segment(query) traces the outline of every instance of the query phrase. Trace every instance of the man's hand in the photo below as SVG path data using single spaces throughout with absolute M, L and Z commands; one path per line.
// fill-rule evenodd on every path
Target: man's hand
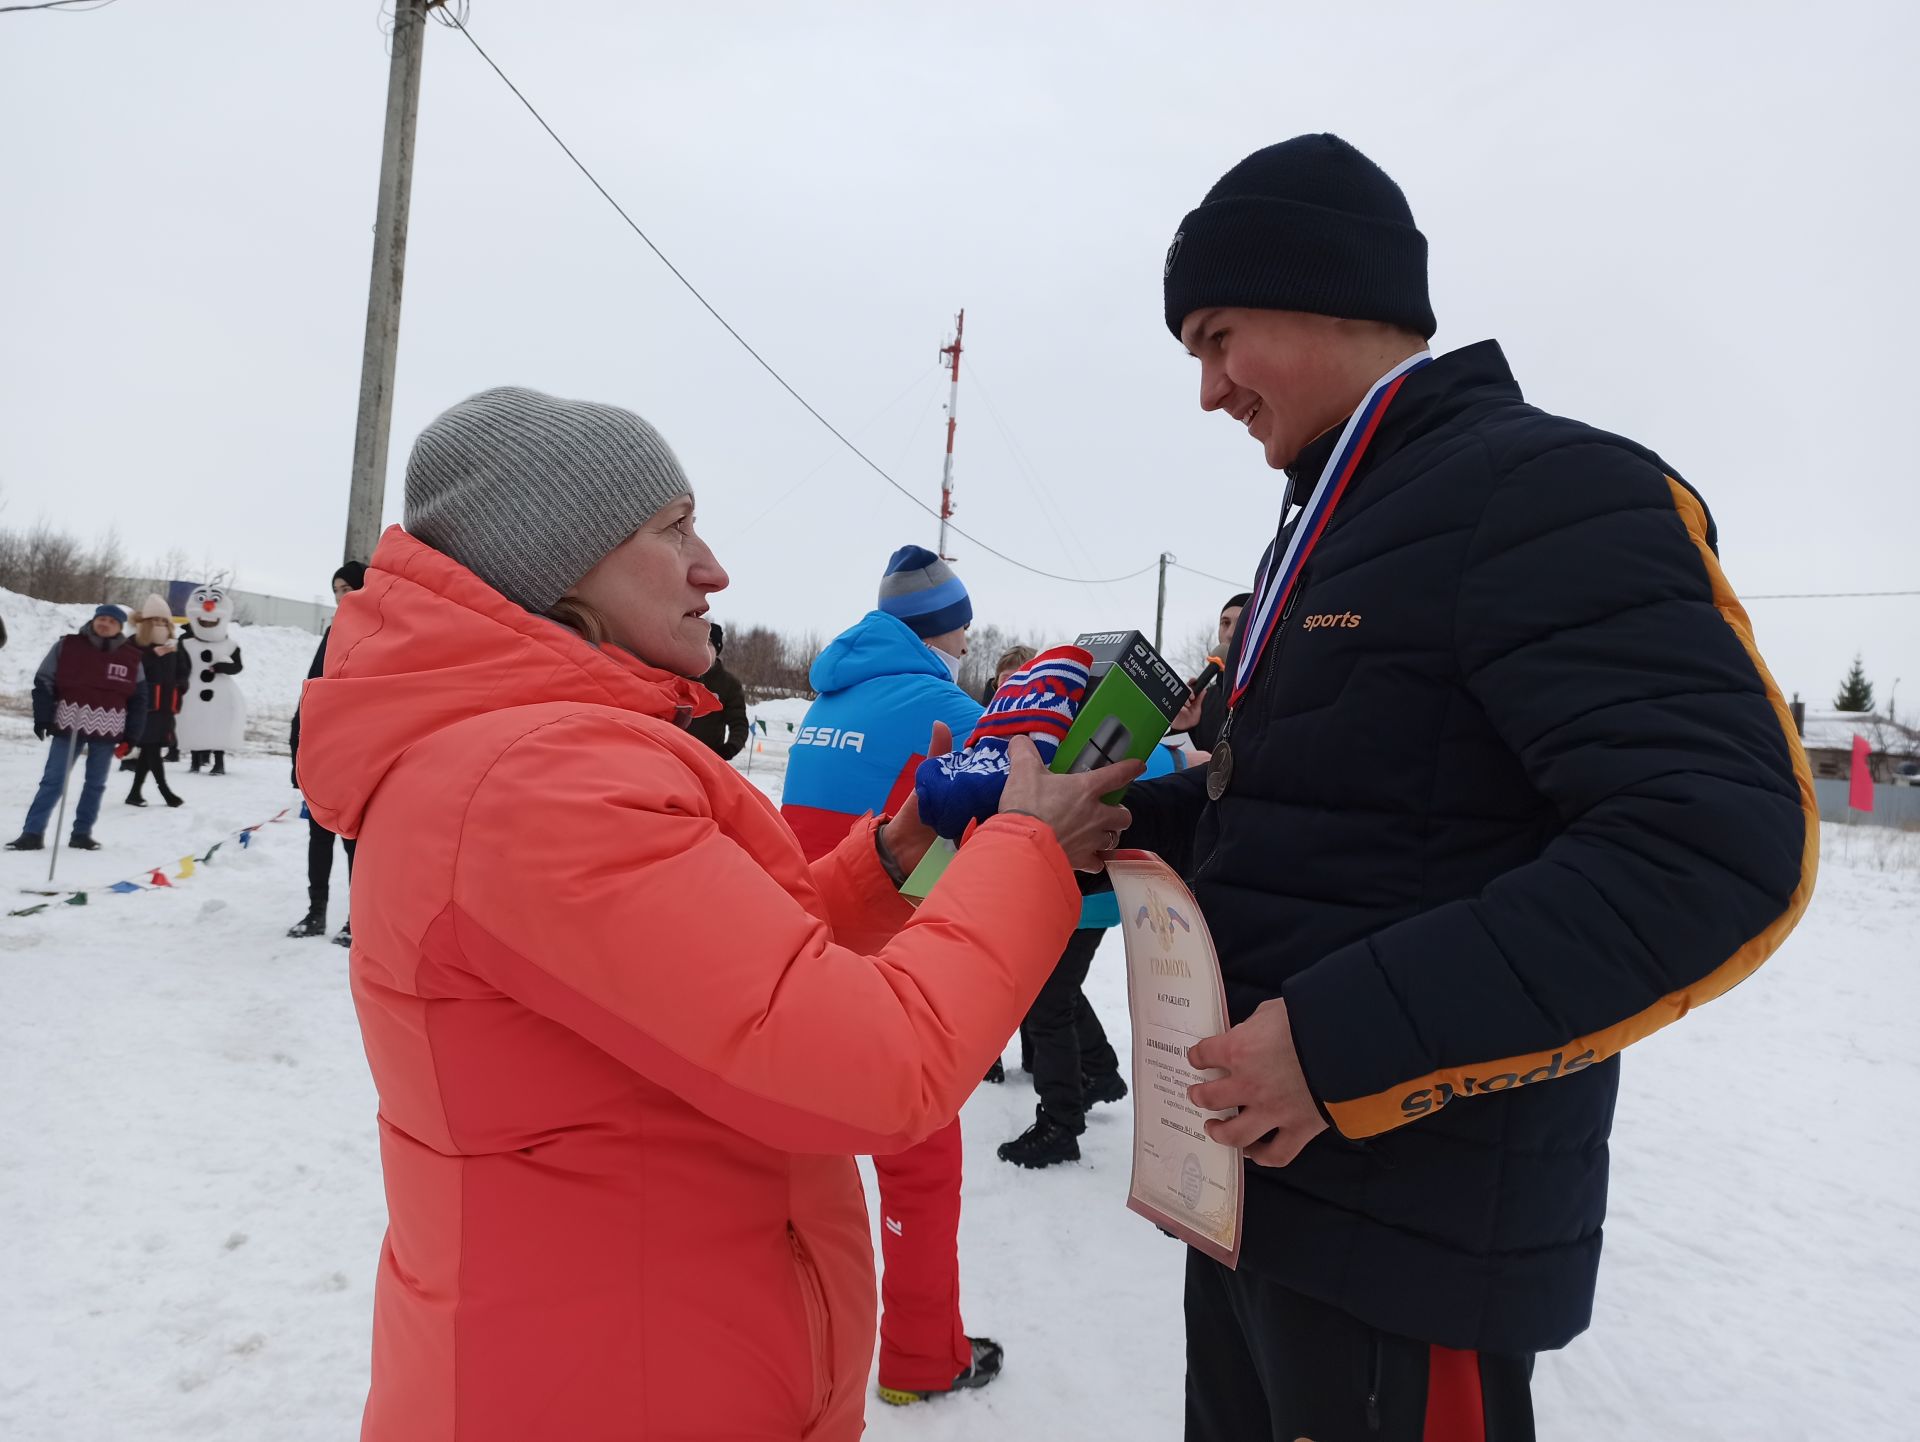
M 1186 733 L 1199 723 L 1204 692 L 1190 689 L 1189 698 L 1176 715 L 1168 728 L 1171 733 Z
M 1214 1141 L 1241 1148 L 1248 1159 L 1272 1167 L 1286 1167 L 1327 1124 L 1310 1092 L 1296 1052 L 1285 1001 L 1277 997 L 1260 1005 L 1246 1021 L 1189 1048 L 1188 1061 L 1198 1070 L 1225 1070 L 1226 1076 L 1189 1087 L 1189 1100 L 1208 1111 L 1239 1107 L 1238 1116 L 1206 1121 L 1205 1130 Z M 1269 1131 L 1276 1133 L 1270 1140 L 1260 1141 Z
M 52 728 L 36 720 L 33 724 L 33 731 L 36 741 L 45 741 L 51 732 Z
M 888 850 L 902 868 L 910 875 L 923 859 L 935 836 L 934 831 L 920 820 L 916 792 L 910 790 L 906 800 L 884 829 L 884 836 Z M 944 756 L 952 750 L 952 732 L 946 723 L 935 721 L 927 752 L 929 759 Z

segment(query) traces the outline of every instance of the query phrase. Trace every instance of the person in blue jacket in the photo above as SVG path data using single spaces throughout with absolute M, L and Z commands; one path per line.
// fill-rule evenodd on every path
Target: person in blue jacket
M 945 725 L 962 745 L 980 717 L 983 708 L 956 684 L 973 610 L 965 585 L 944 561 L 920 546 L 902 546 L 891 556 L 880 584 L 877 607 L 829 644 L 812 665 L 810 681 L 817 694 L 792 745 L 781 810 L 811 861 L 833 850 L 862 815 L 893 813 L 912 791 L 914 771 L 926 755 L 936 722 Z M 897 1405 L 919 1402 L 939 1393 L 982 1386 L 998 1375 L 1003 1357 L 999 1343 L 967 1335 L 960 1312 L 958 1242 L 963 1143 L 957 1119 L 918 1144 L 898 1154 L 873 1157 L 882 1210 L 882 1304 L 878 1382 L 881 1399 Z
M 906 545 L 893 553 L 881 582 L 877 607 L 826 646 L 812 666 L 809 680 L 817 695 L 793 743 L 781 810 L 810 856 L 832 849 L 861 815 L 894 810 L 912 788 L 913 771 L 925 755 L 934 722 L 946 723 L 957 746 L 964 743 L 984 709 L 956 684 L 972 618 L 971 601 L 963 582 L 930 550 Z

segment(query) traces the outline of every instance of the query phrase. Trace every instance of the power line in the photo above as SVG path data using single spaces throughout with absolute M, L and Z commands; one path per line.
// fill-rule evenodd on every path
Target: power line
M 1077 546 L 1070 529 L 1064 531 L 1056 521 L 1056 508 L 1046 487 L 1030 466 L 995 404 L 976 359 L 966 361 L 966 371 L 974 382 L 1011 460 L 1026 480 L 1044 519 L 1070 563 L 1083 567 L 1087 566 L 1090 558 L 1083 548 Z
M 1901 597 L 1920 596 L 1920 590 L 1888 590 L 1882 591 L 1791 593 L 1765 593 L 1741 595 L 1739 599 L 1743 601 L 1789 599 L 1821 599 L 1875 597 Z
M 687 291 L 780 387 L 868 468 L 922 511 L 937 518 L 940 514 L 870 458 L 784 378 L 706 298 L 647 235 L 477 41 L 456 10 L 439 11 L 457 29 L 579 171 Z M 948 528 L 984 551 L 1021 570 L 1050 579 L 1079 585 L 1105 585 L 1136 577 L 1153 569 L 1157 562 L 1124 576 L 1100 579 L 1065 575 L 1024 563 L 948 521 Z
M 1244 580 L 1233 580 L 1218 576 L 1174 561 L 1169 563 L 1172 568 L 1187 572 L 1194 575 L 1226 585 L 1246 589 L 1251 583 Z
M 0 6 L 0 14 L 35 11 L 81 13 L 101 9 L 113 4 L 116 0 L 42 0 L 42 3 L 26 4 L 15 4 Z
M 734 535 L 743 536 L 756 527 L 836 459 L 840 453 L 836 450 L 830 452 Z M 903 400 L 926 383 L 929 378 L 939 372 L 939 366 L 931 366 L 864 423 L 856 428 L 856 433 L 868 430 Z M 914 423 L 913 432 L 917 432 L 938 391 L 929 388 L 926 406 Z

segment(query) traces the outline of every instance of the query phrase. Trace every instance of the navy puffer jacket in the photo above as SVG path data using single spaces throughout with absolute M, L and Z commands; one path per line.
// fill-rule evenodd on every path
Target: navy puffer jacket
M 1333 1125 L 1284 1170 L 1249 1164 L 1244 1264 L 1384 1329 L 1452 1347 L 1526 1353 L 1563 1345 L 1589 1323 L 1604 1218 L 1610 1128 L 1623 1048 L 1750 975 L 1792 927 L 1811 895 L 1819 834 L 1809 775 L 1791 720 L 1720 568 L 1706 506 L 1660 457 L 1628 441 L 1526 406 L 1495 343 L 1450 353 L 1406 379 L 1309 564 L 1228 733 L 1235 766 L 1225 798 L 1209 805 L 1199 772 L 1134 787 L 1129 843 L 1158 849 L 1190 876 L 1221 953 L 1234 1020 L 1283 995 L 1308 1081 Z M 1334 441 L 1324 436 L 1298 462 L 1295 493 L 1309 493 Z

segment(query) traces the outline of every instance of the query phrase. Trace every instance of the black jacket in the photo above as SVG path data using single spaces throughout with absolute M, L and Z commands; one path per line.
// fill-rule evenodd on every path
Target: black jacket
M 718 661 L 698 682 L 714 694 L 721 703 L 721 710 L 692 720 L 687 727 L 690 733 L 724 759 L 730 760 L 743 749 L 750 732 L 744 690 L 740 681 Z
M 1215 678 L 1203 694 L 1199 718 L 1188 734 L 1193 746 L 1199 750 L 1210 752 L 1216 744 L 1225 719 L 1228 683 L 1224 676 Z
M 184 647 L 176 644 L 168 654 L 162 656 L 154 648 L 141 646 L 143 681 L 149 707 L 139 732 L 128 735 L 134 745 L 166 745 L 171 743 L 183 689 L 188 682 L 192 664 Z
M 297 789 L 300 784 L 297 771 L 297 759 L 301 729 L 300 712 L 298 703 L 290 725 L 290 769 L 292 773 L 292 783 Z M 307 676 L 308 680 L 319 679 L 323 674 L 328 642 L 331 634 L 331 625 L 324 632 L 314 654 Z
M 1244 1264 L 1390 1331 L 1458 1348 L 1526 1353 L 1562 1345 L 1588 1325 L 1600 1246 L 1619 1050 L 1743 979 L 1778 945 L 1810 897 L 1819 836 L 1809 774 L 1790 719 L 1719 568 L 1706 507 L 1660 458 L 1633 443 L 1524 405 L 1497 346 L 1489 341 L 1443 357 L 1405 381 L 1319 544 L 1227 734 L 1235 769 L 1223 801 L 1208 805 L 1199 771 L 1135 786 L 1130 843 L 1158 849 L 1190 876 L 1221 954 L 1233 1018 L 1284 995 L 1308 1082 L 1334 1125 L 1284 1170 L 1248 1165 Z M 1297 464 L 1297 493 L 1308 493 L 1335 440 L 1325 436 Z

